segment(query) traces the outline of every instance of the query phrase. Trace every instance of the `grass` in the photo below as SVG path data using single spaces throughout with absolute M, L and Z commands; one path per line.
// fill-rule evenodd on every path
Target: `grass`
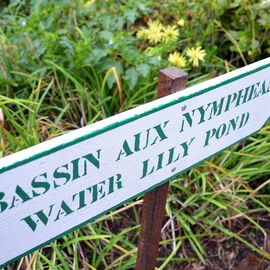
M 202 264 L 207 264 L 206 239 L 224 239 L 239 243 L 268 259 L 270 255 L 259 245 L 266 244 L 268 232 L 268 228 L 263 225 L 268 219 L 270 212 L 268 187 L 270 166 L 269 149 L 270 144 L 269 123 L 257 135 L 209 160 L 176 179 L 171 181 L 169 194 L 166 206 L 166 218 L 160 245 L 159 269 L 175 269 L 190 262 L 198 261 Z M 136 106 L 154 97 L 156 84 L 147 85 L 142 91 L 146 95 L 135 94 L 121 104 L 118 89 L 115 87 L 113 96 L 105 99 L 92 97 L 99 95 L 106 97 L 106 87 L 104 83 L 105 79 L 94 73 L 95 78 L 84 81 L 58 66 L 53 65 L 51 72 L 52 76 L 48 82 L 37 79 L 32 79 L 33 88 L 28 99 L 10 99 L 3 96 L 1 100 L 3 114 L 7 122 L 2 125 L 2 154 L 6 155 L 38 143 L 89 123 L 107 117 L 110 112 L 106 109 L 118 107 L 118 111 L 124 110 L 128 107 Z M 100 220 L 72 233 L 44 248 L 29 255 L 13 265 L 11 269 L 82 269 L 83 265 L 87 269 L 130 269 L 135 266 L 140 216 L 142 200 L 138 200 L 127 205 L 122 208 L 111 213 Z M 250 231 L 255 235 L 260 235 L 264 238 L 263 243 L 258 244 L 257 239 L 250 241 Z M 70 81 L 73 86 L 68 92 L 65 88 L 66 81 Z M 65 80 L 61 85 L 59 76 L 65 76 Z M 242 226 L 247 226 L 247 230 L 241 231 Z M 54 100 L 53 105 L 49 105 L 49 100 Z M 96 88 L 90 90 L 94 83 Z M 130 105 L 131 100 L 135 101 Z
M 106 51 L 107 55 L 97 61 L 82 62 L 87 58 L 87 48 L 98 49 L 110 33 L 103 32 L 103 37 L 98 40 L 98 33 L 87 34 L 84 24 L 90 29 L 101 28 L 100 24 L 110 19 L 114 20 L 113 8 L 121 9 L 116 0 L 107 2 L 97 10 L 108 9 L 106 14 L 99 13 L 101 18 L 91 18 L 92 10 L 87 14 L 70 4 L 59 5 L 54 13 L 51 3 L 46 7 L 30 6 L 24 1 L 14 1 L 15 5 L 2 13 L 0 19 L 0 110 L 1 156 L 5 156 L 52 138 L 126 110 L 138 106 L 156 98 L 157 75 L 159 69 L 170 64 L 166 60 L 169 53 L 177 48 L 177 44 L 155 45 L 160 53 L 163 62 L 146 67 L 141 65 L 157 60 L 143 54 L 144 47 L 155 46 L 143 41 L 138 48 L 135 38 L 138 27 L 146 24 L 146 17 L 156 19 L 162 16 L 164 25 L 171 23 L 175 12 L 179 19 L 184 16 L 187 26 L 179 32 L 182 36 L 179 51 L 184 54 L 183 49 L 198 41 L 207 49 L 207 60 L 197 68 L 189 66 L 186 70 L 189 75 L 188 87 L 267 56 L 269 28 L 263 7 L 257 7 L 255 1 L 243 1 L 246 5 L 235 7 L 214 7 L 214 2 L 200 1 L 199 7 L 205 7 L 207 12 L 206 22 L 211 17 L 214 21 L 207 26 L 200 25 L 201 11 L 195 3 L 184 2 L 182 11 L 178 14 L 179 6 L 174 0 L 169 13 L 163 14 L 163 8 L 159 1 L 138 1 L 138 6 L 127 1 L 124 12 L 118 15 L 119 20 L 123 18 L 123 29 L 111 29 L 120 32 L 115 41 L 119 47 Z M 224 152 L 171 181 L 158 257 L 158 269 L 190 269 L 203 266 L 209 269 L 214 265 L 229 270 L 241 257 L 241 253 L 251 252 L 269 261 L 269 226 L 270 202 L 269 198 L 270 166 L 270 126 L 268 122 L 258 134 Z M 97 269 L 131 269 L 135 266 L 142 205 L 142 197 L 77 230 L 8 266 L 7 270 L 16 269 Z M 244 40 L 250 34 L 254 45 L 258 40 L 258 47 L 245 47 Z M 38 22 L 44 16 L 48 19 L 41 34 L 38 29 Z M 25 19 L 31 21 L 23 32 L 18 25 Z M 239 24 L 240 19 L 245 20 L 246 13 L 249 22 L 243 30 Z M 139 75 L 139 67 L 148 73 L 146 77 Z M 52 13 L 51 21 L 41 12 Z M 61 41 L 65 49 L 52 45 Z M 133 22 L 127 20 L 133 13 L 136 18 Z M 260 28 L 253 17 L 262 20 Z M 63 14 L 63 22 L 58 22 L 59 14 Z M 72 29 L 62 35 L 59 30 Z M 123 42 L 128 45 L 129 51 L 122 47 Z M 105 62 L 109 63 L 106 68 L 100 65 Z M 46 43 L 46 53 L 41 51 Z M 231 16 L 231 22 L 227 17 L 228 12 Z M 102 31 L 109 31 L 102 25 Z M 71 39 L 63 41 L 63 36 Z M 98 57 L 105 54 L 100 51 Z M 133 79 L 133 88 L 129 85 Z M 56 43 L 48 41 L 56 39 Z

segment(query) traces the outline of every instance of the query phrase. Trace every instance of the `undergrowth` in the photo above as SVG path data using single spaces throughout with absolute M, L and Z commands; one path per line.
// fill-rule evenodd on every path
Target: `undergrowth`
M 198 1 L 77 1 L 35 1 L 14 0 L 1 3 L 0 24 L 0 112 L 1 156 L 7 155 L 145 103 L 156 98 L 156 91 L 158 70 L 169 65 L 176 64 L 188 73 L 190 86 L 269 56 L 270 50 L 269 28 L 270 30 L 269 1 L 232 1 L 228 0 Z M 253 251 L 266 259 L 270 258 L 268 245 L 270 204 L 269 195 L 270 155 L 270 126 L 268 122 L 258 134 L 235 146 L 171 181 L 158 258 L 159 269 L 177 269 L 199 265 L 206 266 L 212 264 L 222 265 L 218 260 L 226 250 L 224 243 Z M 135 266 L 142 202 L 141 197 L 92 223 L 13 263 L 8 269 L 131 269 Z M 149 32 L 155 22 L 162 27 L 160 39 L 153 39 Z M 189 51 L 200 48 L 201 57 L 197 66 Z M 169 25 L 173 29 L 171 37 L 164 34 Z M 236 259 L 237 254 L 233 253 L 231 259 Z

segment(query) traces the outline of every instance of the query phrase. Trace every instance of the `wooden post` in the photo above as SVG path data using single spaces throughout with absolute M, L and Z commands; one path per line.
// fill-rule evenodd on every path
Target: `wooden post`
M 161 186 L 147 193 L 144 197 L 143 207 L 141 221 L 141 229 L 139 238 L 138 249 L 138 254 L 136 264 L 136 270 L 153 270 L 155 269 L 157 254 L 161 231 L 163 219 L 164 219 L 165 207 L 168 191 L 169 183 L 166 183 Z M 158 82 L 157 97 L 160 98 L 169 95 L 178 91 L 184 89 L 187 79 L 187 74 L 181 70 L 175 67 L 170 67 L 164 69 L 160 71 Z

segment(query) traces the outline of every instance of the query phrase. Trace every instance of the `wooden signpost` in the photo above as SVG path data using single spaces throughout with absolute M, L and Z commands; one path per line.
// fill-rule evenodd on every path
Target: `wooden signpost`
M 270 57 L 227 74 L 120 114 L 19 152 L 1 159 L 0 166 L 0 268 L 89 222 L 124 203 L 165 183 L 179 174 L 260 130 L 270 116 Z M 183 76 L 175 69 L 171 69 L 159 82 L 160 96 L 168 95 L 168 91 L 177 92 L 184 84 Z M 147 205 L 155 211 L 161 221 L 163 217 L 163 210 L 167 187 L 163 186 L 159 194 L 164 194 L 164 199 L 150 192 Z M 139 250 L 146 246 L 141 237 Z M 154 199 L 155 203 L 151 205 L 151 198 L 159 198 L 161 203 Z M 145 269 L 140 267 L 137 261 L 137 269 Z M 156 256 L 156 249 L 151 257 Z
M 161 186 L 149 192 L 144 196 L 142 217 L 141 218 L 141 229 L 139 239 L 138 250 L 138 254 L 136 262 L 136 270 L 154 270 L 155 268 L 158 248 L 161 231 L 162 224 L 164 217 L 165 205 L 167 198 L 169 183 L 167 182 Z M 184 89 L 187 79 L 187 74 L 176 68 L 167 68 L 160 71 L 157 94 L 158 98 L 164 97 L 177 92 Z

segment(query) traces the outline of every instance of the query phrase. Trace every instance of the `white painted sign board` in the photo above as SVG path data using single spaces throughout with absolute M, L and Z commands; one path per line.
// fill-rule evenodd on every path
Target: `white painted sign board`
M 268 119 L 270 114 L 270 58 L 263 60 L 214 79 L 112 117 L 6 157 L 0 160 L 0 261 L 1 267 L 88 222 L 157 186 L 215 154 L 258 131 Z

